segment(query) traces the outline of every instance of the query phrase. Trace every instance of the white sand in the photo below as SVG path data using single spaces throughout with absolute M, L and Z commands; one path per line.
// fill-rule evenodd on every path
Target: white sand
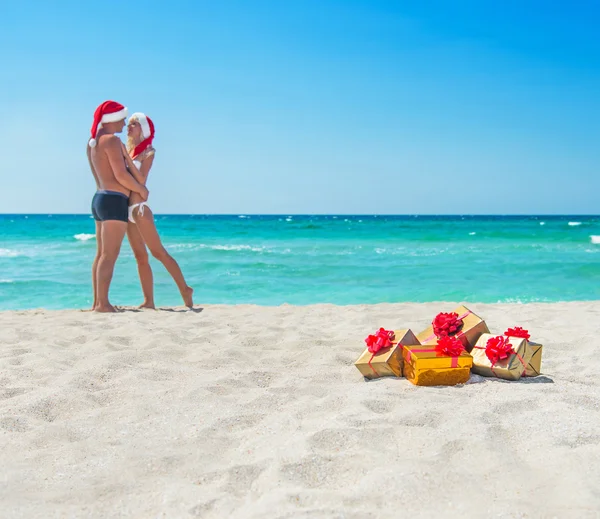
M 400 378 L 366 382 L 352 364 L 362 350 L 364 337 L 378 327 L 422 329 L 438 310 L 452 310 L 453 304 L 390 304 L 340 307 L 329 305 L 302 307 L 208 306 L 200 312 L 126 312 L 112 316 L 75 311 L 0 312 L 0 517 L 279 518 L 460 517 L 599 518 L 600 512 L 600 302 L 562 304 L 470 305 L 498 334 L 512 324 L 527 327 L 544 347 L 543 376 L 514 383 L 476 377 L 464 387 L 419 388 Z

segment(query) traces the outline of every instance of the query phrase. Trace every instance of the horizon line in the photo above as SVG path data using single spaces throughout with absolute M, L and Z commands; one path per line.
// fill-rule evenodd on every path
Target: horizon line
M 280 216 L 284 217 L 303 216 L 348 216 L 367 217 L 390 216 L 414 217 L 447 216 L 457 217 L 474 216 L 500 216 L 523 217 L 564 217 L 568 216 L 587 217 L 600 217 L 600 214 L 574 213 L 256 213 L 246 212 L 244 213 L 154 213 L 155 216 L 233 216 L 238 217 L 247 216 Z M 92 216 L 89 212 L 80 213 L 60 212 L 24 212 L 22 213 L 0 213 L 1 216 Z

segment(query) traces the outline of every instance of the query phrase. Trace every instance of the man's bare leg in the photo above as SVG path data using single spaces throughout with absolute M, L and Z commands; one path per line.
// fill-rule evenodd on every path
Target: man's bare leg
M 127 223 L 122 221 L 114 220 L 102 221 L 101 231 L 102 251 L 97 268 L 97 285 L 98 299 L 97 304 L 94 310 L 97 312 L 116 312 L 115 308 L 109 303 L 109 289 L 113 274 L 115 264 L 118 257 L 123 239 L 127 229 Z
M 98 302 L 97 285 L 97 269 L 99 260 L 101 255 L 102 247 L 102 236 L 101 232 L 102 226 L 102 222 L 96 220 L 95 224 L 96 230 L 96 237 L 97 249 L 95 257 L 93 262 L 92 269 L 93 300 L 92 312 L 94 310 Z

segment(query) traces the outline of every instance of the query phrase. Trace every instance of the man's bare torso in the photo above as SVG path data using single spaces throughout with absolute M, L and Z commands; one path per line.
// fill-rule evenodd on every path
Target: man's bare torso
M 117 181 L 106 151 L 106 149 L 110 138 L 117 138 L 113 135 L 107 134 L 98 137 L 96 146 L 92 148 L 88 146 L 87 152 L 92 168 L 92 172 L 95 178 L 98 190 L 105 190 L 116 191 L 124 194 L 129 197 L 130 191 Z

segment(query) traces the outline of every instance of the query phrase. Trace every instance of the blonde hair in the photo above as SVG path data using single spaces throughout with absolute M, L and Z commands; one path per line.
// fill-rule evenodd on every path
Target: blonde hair
M 139 142 L 135 142 L 133 138 L 129 135 L 128 134 L 126 148 L 129 153 L 131 154 L 137 145 L 141 143 L 143 139 L 143 135 L 142 134 L 142 138 Z M 139 125 L 139 119 L 135 116 L 133 116 L 129 118 L 129 123 L 133 122 L 137 122 Z

